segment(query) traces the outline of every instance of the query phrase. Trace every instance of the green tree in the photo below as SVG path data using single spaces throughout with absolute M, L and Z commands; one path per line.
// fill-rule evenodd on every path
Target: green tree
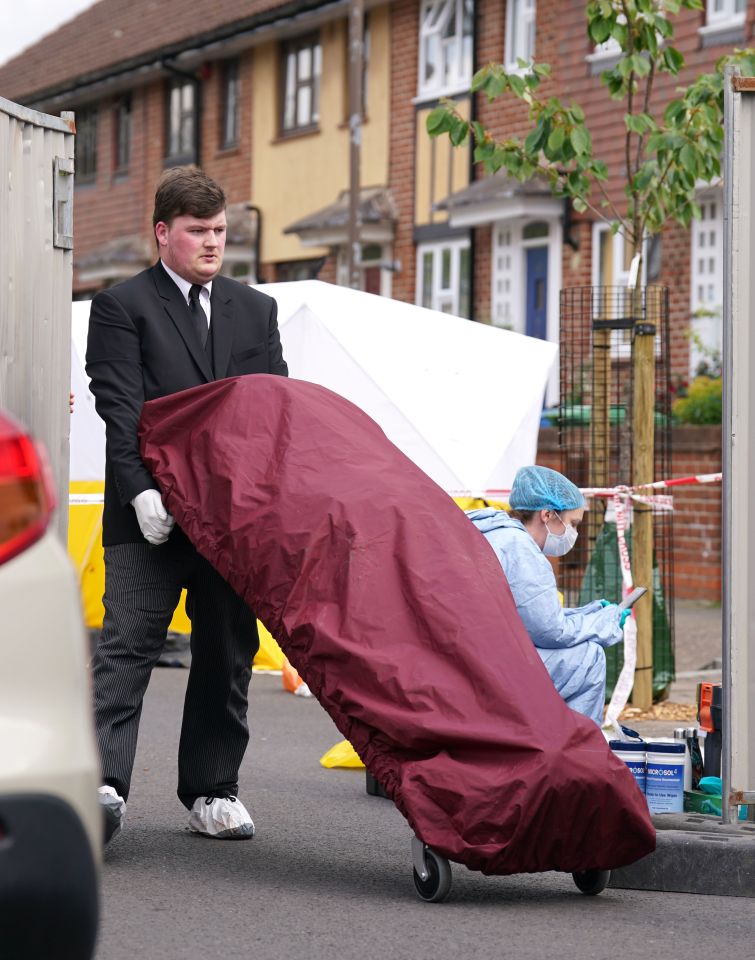
M 717 63 L 714 72 L 699 77 L 660 109 L 653 90 L 661 74 L 677 76 L 684 65 L 683 55 L 672 45 L 672 18 L 682 10 L 702 10 L 702 0 L 590 0 L 586 6 L 586 31 L 595 45 L 613 41 L 618 56 L 599 78 L 609 98 L 623 104 L 624 144 L 621 175 L 624 179 L 624 203 L 608 188 L 609 170 L 605 161 L 596 156 L 582 106 L 542 94 L 542 82 L 552 76 L 549 65 L 519 62 L 519 71 L 509 72 L 500 64 L 489 64 L 474 75 L 471 91 L 485 93 L 490 101 L 507 94 L 524 103 L 531 126 L 526 136 L 497 139 L 481 122 L 464 120 L 452 101 L 445 101 L 428 115 L 427 128 L 431 136 L 448 135 L 455 146 L 472 140 L 475 158 L 490 174 L 502 169 L 520 181 L 543 176 L 554 195 L 570 199 L 576 212 L 590 211 L 622 236 L 639 263 L 632 313 L 638 320 L 642 315 L 641 269 L 645 238 L 660 232 L 666 222 L 675 221 L 686 227 L 700 212 L 696 198 L 698 185 L 720 177 L 723 142 L 723 70 L 728 63 L 738 64 L 745 75 L 755 72 L 755 50 L 737 51 Z M 636 322 L 633 339 L 633 484 L 651 483 L 654 458 L 654 337 L 651 325 Z M 636 605 L 639 668 L 633 694 L 635 705 L 649 708 L 651 697 L 652 636 L 652 598 L 650 593 Z M 652 582 L 653 531 L 650 508 L 635 504 L 632 561 L 634 583 L 650 586 Z M 593 378 L 591 462 L 607 462 L 609 400 L 606 379 Z M 597 355 L 608 357 L 607 343 L 596 343 L 605 332 L 595 334 Z
M 556 196 L 569 198 L 577 212 L 590 211 L 623 235 L 633 253 L 642 256 L 643 241 L 673 219 L 686 227 L 700 212 L 696 199 L 698 185 L 720 177 L 723 142 L 723 69 L 727 63 L 740 63 L 743 73 L 752 73 L 755 66 L 755 50 L 742 50 L 720 60 L 713 73 L 701 75 L 660 110 L 652 97 L 659 74 L 677 75 L 684 65 L 684 57 L 671 43 L 673 32 L 672 17 L 682 9 L 703 9 L 702 0 L 591 0 L 585 8 L 588 37 L 596 44 L 614 41 L 618 58 L 599 77 L 609 97 L 624 104 L 624 136 L 623 167 L 625 204 L 608 192 L 609 166 L 593 152 L 593 142 L 582 107 L 553 96 L 541 96 L 541 83 L 553 73 L 549 65 L 519 61 L 520 72 L 507 72 L 502 64 L 488 64 L 474 75 L 471 90 L 484 93 L 490 101 L 507 94 L 525 103 L 532 126 L 526 136 L 496 139 L 480 121 L 467 122 L 448 99 L 428 115 L 427 130 L 432 137 L 447 134 L 454 145 L 465 144 L 471 136 L 475 161 L 482 163 L 489 174 L 503 169 L 521 182 L 542 175 Z

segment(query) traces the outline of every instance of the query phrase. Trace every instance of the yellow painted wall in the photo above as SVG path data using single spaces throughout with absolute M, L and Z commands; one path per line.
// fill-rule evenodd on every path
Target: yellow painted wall
M 415 225 L 445 223 L 448 215 L 444 212 L 433 212 L 432 206 L 452 193 L 465 188 L 469 183 L 469 148 L 454 148 L 448 137 L 430 138 L 426 128 L 426 120 L 432 108 L 417 111 L 416 120 L 416 160 Z M 465 119 L 469 118 L 470 100 L 460 100 L 456 105 L 461 116 Z
M 349 134 L 345 125 L 347 97 L 347 20 L 343 19 L 324 25 L 321 30 L 322 70 L 320 97 L 320 127 L 318 132 L 279 140 L 280 82 L 280 47 L 276 42 L 255 50 L 253 89 L 253 130 L 252 189 L 253 201 L 261 207 L 264 220 L 262 258 L 264 262 L 304 259 L 321 255 L 325 250 L 303 246 L 296 235 L 283 235 L 283 229 L 291 223 L 332 203 L 349 184 Z M 367 121 L 364 125 L 361 158 L 361 182 L 363 186 L 386 185 L 388 176 L 390 35 L 388 7 L 370 10 L 371 41 L 368 88 Z

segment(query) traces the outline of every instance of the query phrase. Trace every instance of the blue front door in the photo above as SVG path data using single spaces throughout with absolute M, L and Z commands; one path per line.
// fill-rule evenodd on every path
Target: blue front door
M 526 335 L 543 339 L 547 339 L 547 284 L 548 262 L 548 246 L 526 249 Z

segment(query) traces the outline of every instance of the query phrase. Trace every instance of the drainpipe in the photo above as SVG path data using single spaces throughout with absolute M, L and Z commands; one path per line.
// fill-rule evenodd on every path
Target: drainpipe
M 259 284 L 265 282 L 260 273 L 261 251 L 262 221 L 263 223 L 261 209 L 256 205 L 247 202 L 244 208 L 255 214 L 256 221 L 256 228 L 253 248 L 254 264 L 254 283 Z
M 176 67 L 166 60 L 162 60 L 161 64 L 168 72 L 176 76 L 185 78 L 193 82 L 195 93 L 195 113 L 194 136 L 194 149 L 197 166 L 201 167 L 201 147 L 202 141 L 201 137 L 202 123 L 202 93 L 199 75 Z
M 475 302 L 475 265 L 476 227 L 470 227 L 470 236 L 469 267 L 469 303 L 470 319 L 474 320 L 476 311 Z M 473 9 L 472 58 L 473 73 L 475 72 L 477 62 L 479 33 L 478 28 L 479 4 L 475 3 Z M 471 185 L 476 179 L 476 166 L 474 160 L 474 149 L 470 143 L 469 170 L 469 181 Z M 479 94 L 472 93 L 470 100 L 470 121 L 475 122 L 478 117 L 477 102 Z

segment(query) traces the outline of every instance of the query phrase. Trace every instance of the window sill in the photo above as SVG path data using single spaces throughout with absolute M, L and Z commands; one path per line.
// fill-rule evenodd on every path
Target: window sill
M 290 131 L 280 132 L 277 137 L 271 141 L 271 145 L 275 145 L 294 140 L 320 134 L 320 129 L 319 124 L 306 127 L 298 128 Z
M 129 178 L 129 168 L 127 167 L 117 169 L 113 170 L 112 177 L 112 184 L 118 184 L 127 181 Z
M 697 32 L 703 36 L 723 32 L 727 32 L 734 29 L 740 29 L 744 28 L 746 18 L 744 13 L 734 16 L 715 20 L 699 28 Z
M 701 36 L 702 47 L 706 48 L 718 45 L 729 45 L 746 42 L 746 30 L 745 15 L 741 14 L 735 17 L 719 20 L 699 28 L 697 33 Z
M 431 91 L 421 91 L 417 96 L 412 99 L 411 103 L 416 106 L 424 106 L 436 103 L 443 98 L 452 98 L 465 95 L 471 95 L 471 87 L 472 77 L 469 81 L 445 88 Z
M 219 146 L 216 152 L 216 157 L 222 158 L 222 157 L 238 155 L 241 151 L 239 143 L 235 142 L 235 143 Z
M 616 48 L 602 51 L 595 51 L 585 56 L 585 60 L 590 70 L 591 75 L 596 75 L 614 67 L 621 57 L 622 53 L 618 45 Z
M 524 76 L 532 72 L 532 67 L 534 63 L 534 60 L 530 60 L 527 66 L 521 67 L 515 60 L 511 63 L 505 64 L 504 68 L 509 75 Z

